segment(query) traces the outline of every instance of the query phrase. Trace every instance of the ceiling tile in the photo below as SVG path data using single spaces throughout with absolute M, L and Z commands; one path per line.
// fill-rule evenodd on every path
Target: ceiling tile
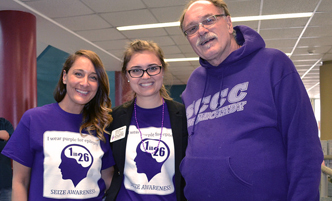
M 280 28 L 280 29 L 284 28 L 288 28 L 292 27 L 299 28 L 300 27 L 304 28 L 304 27 L 307 23 L 309 19 L 310 18 L 296 18 L 294 19 L 285 19 L 267 20 L 262 20 L 261 23 L 261 29 L 267 29 Z
M 319 7 L 318 10 L 318 12 L 326 12 L 331 13 L 332 3 L 332 1 L 330 0 L 322 0 L 322 2 Z
M 96 12 L 99 13 L 113 12 L 126 11 L 145 8 L 147 7 L 139 0 L 93 0 L 80 0 L 83 2 L 89 7 Z
M 316 6 L 318 1 L 314 0 L 276 0 L 264 0 L 263 11 L 263 15 L 270 14 L 292 13 L 312 12 L 313 12 Z
M 332 19 L 332 12 L 330 11 L 331 12 L 320 13 L 316 13 L 312 19 L 311 23 L 310 21 L 310 26 L 319 26 L 317 27 L 328 26 L 326 25 L 331 26 L 332 24 L 332 20 L 328 20 L 328 19 Z
M 321 37 L 319 36 L 315 37 L 304 37 L 300 40 L 299 45 L 300 46 L 305 46 L 303 45 L 310 46 L 314 46 L 318 44 L 322 44 L 331 46 L 332 44 L 332 42 L 331 37 L 327 36 L 328 37 L 324 36 Z
M 107 22 L 97 15 L 82 15 L 84 16 L 79 16 L 64 18 L 59 18 L 55 19 L 55 21 L 68 28 L 74 31 L 87 30 L 100 29 L 105 28 L 109 28 L 112 26 L 111 25 L 107 23 Z
M 315 37 L 320 36 L 318 37 L 327 36 L 332 37 L 332 22 L 331 25 L 327 26 L 329 25 L 318 27 L 308 27 L 303 35 L 303 37 Z M 332 15 L 331 18 L 332 20 Z
M 129 12 L 125 11 L 126 12 L 118 12 L 104 13 L 100 14 L 105 20 L 115 27 L 122 26 L 136 25 L 145 24 L 156 23 L 158 22 L 151 12 L 150 11 L 146 9 L 141 9 L 143 10 L 133 10 Z
M 165 46 L 169 46 L 174 45 L 174 43 L 171 37 L 167 36 L 156 36 L 158 37 L 153 37 L 139 38 L 143 40 L 148 40 L 148 41 L 150 40 L 156 43 L 161 47 Z
M 163 7 L 151 9 L 151 11 L 154 15 L 158 21 L 159 22 L 174 22 L 179 21 L 179 18 L 182 12 L 183 8 L 183 6 L 177 6 L 175 7 Z
M 283 29 L 278 28 L 276 29 L 261 29 L 260 32 L 261 36 L 265 39 L 264 40 L 272 39 L 270 40 L 280 39 L 295 38 L 297 39 L 300 35 L 303 29 L 304 28 L 286 28 L 288 29 L 283 28 Z
M 173 6 L 184 5 L 182 6 L 186 5 L 187 1 L 185 0 L 143 0 L 144 3 L 149 7 L 168 7 Z
M 232 17 L 254 16 L 255 16 L 259 15 L 260 11 L 260 6 L 261 0 L 250 0 L 234 1 L 226 0 L 227 5 L 230 13 Z
M 117 50 L 122 49 L 124 50 L 126 46 L 127 46 L 130 41 L 128 40 L 115 40 L 113 41 L 107 41 L 95 42 L 95 44 L 100 46 L 104 48 L 104 49 L 111 50 Z
M 95 42 L 99 41 L 112 40 L 125 39 L 125 36 L 120 33 L 119 31 L 114 28 L 110 28 L 106 29 L 97 29 L 86 31 L 79 31 L 76 33 L 86 38 L 91 41 Z
M 285 39 L 281 40 L 276 39 L 270 40 L 265 40 L 266 46 L 267 47 L 272 48 L 279 47 L 277 48 L 289 47 L 293 47 L 295 44 L 297 40 L 297 38 L 292 38 L 294 39 Z
M 187 39 L 184 35 L 178 35 L 174 36 L 171 36 L 171 37 L 176 44 L 177 45 L 190 45 Z
M 332 53 L 328 53 L 330 54 L 326 54 L 323 56 L 323 60 L 326 61 L 331 61 L 332 59 Z
M 183 53 L 192 53 L 193 51 L 193 50 L 190 44 L 186 44 L 188 45 L 178 45 L 178 46 Z
M 94 12 L 79 0 L 41 0 L 43 1 L 38 1 L 26 2 L 27 5 L 38 11 L 51 18 L 62 17 L 66 17 L 84 15 L 92 14 Z
M 173 54 L 177 54 L 181 53 L 180 49 L 176 46 L 164 46 L 163 48 L 162 46 L 163 53 L 164 51 L 165 58 L 171 58 L 167 56 Z

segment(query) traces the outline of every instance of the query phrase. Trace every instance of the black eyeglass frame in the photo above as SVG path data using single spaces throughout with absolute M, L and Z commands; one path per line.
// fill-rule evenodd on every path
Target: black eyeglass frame
M 144 70 L 142 69 L 137 69 L 127 70 L 127 71 L 130 76 L 130 77 L 135 78 L 139 78 L 143 77 L 144 73 L 146 73 L 150 76 L 154 76 L 160 74 L 161 72 L 162 66 L 151 66 Z M 151 75 L 151 74 L 147 71 L 153 67 L 157 67 L 159 68 L 159 72 L 156 74 Z M 138 70 L 142 71 L 142 72 L 141 76 L 133 77 L 131 74 L 131 72 L 134 70 Z
M 203 27 L 210 26 L 216 23 L 217 19 L 217 17 L 224 17 L 228 15 L 226 14 L 216 14 L 218 15 L 213 15 L 208 17 L 203 20 L 203 21 L 193 26 L 191 26 L 183 32 L 185 36 L 190 36 L 196 34 L 199 29 L 200 24 L 202 24 Z M 209 25 L 203 23 L 203 22 L 207 21 L 208 18 L 211 18 L 209 17 L 214 17 L 215 19 L 214 23 L 213 24 L 209 24 Z M 197 29 L 194 33 L 190 34 L 187 33 L 189 29 L 194 28 L 192 27 L 197 27 Z

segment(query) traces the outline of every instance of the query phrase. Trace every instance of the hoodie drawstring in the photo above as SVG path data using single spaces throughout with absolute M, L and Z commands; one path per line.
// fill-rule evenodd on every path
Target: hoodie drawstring
M 218 97 L 216 109 L 219 109 L 221 107 L 220 103 L 221 97 L 221 93 L 223 85 L 223 80 L 224 76 L 223 69 L 221 69 L 221 81 L 219 89 L 219 96 Z
M 208 75 L 207 71 L 206 73 L 206 77 L 204 89 L 201 99 L 198 109 L 197 114 L 196 114 L 194 122 L 192 131 L 190 135 L 188 136 L 194 135 L 195 128 L 196 122 L 199 112 L 201 108 L 201 104 L 203 100 L 203 96 L 204 97 L 207 85 Z

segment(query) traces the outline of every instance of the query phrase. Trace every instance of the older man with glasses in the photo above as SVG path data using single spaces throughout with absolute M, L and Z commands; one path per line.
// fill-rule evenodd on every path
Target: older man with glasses
M 185 193 L 186 198 L 191 201 L 214 200 L 233 201 L 237 200 L 254 201 L 291 200 L 314 201 L 319 199 L 320 165 L 323 159 L 322 151 L 318 135 L 318 129 L 310 102 L 304 86 L 292 62 L 285 54 L 278 50 L 265 47 L 265 43 L 261 36 L 251 28 L 244 26 L 233 27 L 229 11 L 226 4 L 221 0 L 197 0 L 189 3 L 180 19 L 182 31 L 187 38 L 193 49 L 200 58 L 201 66 L 194 71 L 188 81 L 187 86 L 182 96 L 186 108 L 189 139 L 185 157 L 181 164 L 180 170 L 186 182 Z

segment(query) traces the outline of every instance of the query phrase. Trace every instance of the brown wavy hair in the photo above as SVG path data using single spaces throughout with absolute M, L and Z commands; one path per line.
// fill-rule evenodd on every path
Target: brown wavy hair
M 151 41 L 139 40 L 138 39 L 131 42 L 126 49 L 124 53 L 122 67 L 121 72 L 123 80 L 126 80 L 127 68 L 127 66 L 131 59 L 134 54 L 138 52 L 149 51 L 155 54 L 159 59 L 162 65 L 162 69 L 164 72 L 168 72 L 168 63 L 164 61 L 164 54 L 161 48 L 155 42 Z M 159 89 L 160 94 L 163 98 L 168 100 L 172 100 L 172 99 L 169 94 L 169 93 L 164 84 L 162 84 L 162 86 L 160 90 Z M 135 92 L 132 92 L 135 94 L 129 96 L 137 97 Z M 132 101 L 130 101 L 125 105 L 129 105 Z
M 77 59 L 82 56 L 87 58 L 91 61 L 94 66 L 96 73 L 98 77 L 98 89 L 95 96 L 84 106 L 81 112 L 83 116 L 82 123 L 79 130 L 82 135 L 82 130 L 87 131 L 91 136 L 93 132 L 102 141 L 106 142 L 104 135 L 104 133 L 110 134 L 106 131 L 106 127 L 111 123 L 113 119 L 110 113 L 111 111 L 111 101 L 109 97 L 110 90 L 108 77 L 105 69 L 101 60 L 98 55 L 94 52 L 89 50 L 78 50 L 73 54 L 68 57 L 63 66 L 59 80 L 53 94 L 54 98 L 58 103 L 63 100 L 67 92 L 66 88 L 66 84 L 63 84 L 63 74 L 65 71 L 68 75 L 69 70 Z

